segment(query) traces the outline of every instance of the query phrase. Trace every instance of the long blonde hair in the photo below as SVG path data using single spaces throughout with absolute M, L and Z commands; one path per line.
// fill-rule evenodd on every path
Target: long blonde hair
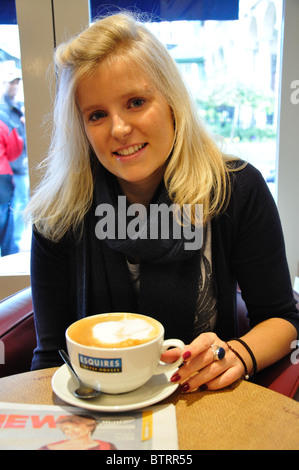
M 74 39 L 58 47 L 55 54 L 55 61 L 58 83 L 57 95 L 54 108 L 52 144 L 44 164 L 46 170 L 43 179 L 32 198 L 27 209 L 37 229 L 45 236 L 53 240 L 58 240 L 70 229 L 76 229 L 82 224 L 83 218 L 91 205 L 93 192 L 92 150 L 85 133 L 81 115 L 76 102 L 76 89 L 79 82 L 83 77 L 93 72 L 101 62 L 115 55 L 134 62 L 144 71 L 167 101 L 173 113 L 175 125 L 175 143 L 164 177 L 171 199 L 181 207 L 185 204 L 203 204 L 203 222 L 205 223 L 220 212 L 228 201 L 229 187 L 228 169 L 226 159 L 200 122 L 195 108 L 184 83 L 172 58 L 158 39 L 129 13 L 119 13 L 97 21 Z M 190 216 L 194 222 L 194 212 Z

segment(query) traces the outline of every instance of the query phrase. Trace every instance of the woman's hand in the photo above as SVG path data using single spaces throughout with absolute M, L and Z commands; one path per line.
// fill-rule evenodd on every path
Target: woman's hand
M 243 364 L 233 352 L 228 348 L 227 344 L 223 341 L 213 332 L 201 334 L 190 344 L 185 348 L 183 354 L 184 364 L 175 372 L 171 378 L 172 382 L 181 384 L 183 392 L 196 391 L 199 387 L 203 390 L 215 390 L 223 388 L 231 384 L 242 377 L 245 373 Z M 160 359 L 165 362 L 172 362 L 178 359 L 178 350 L 174 349 L 165 352 Z M 213 345 L 225 349 L 225 356 L 219 360 L 214 360 Z

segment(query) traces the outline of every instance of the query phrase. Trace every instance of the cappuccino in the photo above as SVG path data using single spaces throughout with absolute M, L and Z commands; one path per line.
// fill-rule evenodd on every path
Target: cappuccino
M 160 324 L 152 318 L 141 315 L 129 313 L 110 313 L 87 317 L 78 321 L 69 327 L 69 336 L 73 341 L 86 346 L 100 348 L 125 348 L 135 346 L 149 342 L 156 338 L 160 333 Z
M 170 339 L 164 340 L 164 328 L 162 324 L 153 318 L 139 314 L 131 313 L 113 312 L 86 317 L 70 325 L 66 332 L 66 339 L 68 352 L 73 368 L 84 384 L 106 393 L 116 394 L 129 392 L 142 386 L 154 375 L 165 374 L 179 366 L 182 362 L 182 355 L 176 362 L 168 364 L 161 362 L 161 356 L 169 347 L 178 347 L 182 353 L 184 349 L 184 343 L 178 339 Z

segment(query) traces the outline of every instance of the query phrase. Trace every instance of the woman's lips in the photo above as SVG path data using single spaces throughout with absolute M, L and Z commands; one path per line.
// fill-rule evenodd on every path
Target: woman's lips
M 144 144 L 137 144 L 129 146 L 125 148 L 118 149 L 118 150 L 113 152 L 113 154 L 117 156 L 119 158 L 126 158 L 131 157 L 135 155 L 147 145 L 147 143 L 142 143 Z

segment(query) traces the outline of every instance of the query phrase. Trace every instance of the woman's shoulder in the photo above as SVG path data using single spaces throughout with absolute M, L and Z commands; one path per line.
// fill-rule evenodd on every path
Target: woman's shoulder
M 273 197 L 263 176 L 259 170 L 251 164 L 242 160 L 236 160 L 228 163 L 230 186 L 230 191 L 229 200 L 226 208 L 225 213 L 234 219 L 243 218 L 246 214 L 250 216 L 260 214 L 267 210 L 272 213 L 277 210 Z
M 229 174 L 237 177 L 237 179 L 243 179 L 254 178 L 262 176 L 260 171 L 254 166 L 250 163 L 249 162 L 239 158 L 234 158 L 236 159 L 228 159 L 226 162 L 226 166 L 228 170 Z
M 244 197 L 252 194 L 257 191 L 269 193 L 269 189 L 263 176 L 259 170 L 254 166 L 248 162 L 240 159 L 236 159 L 238 160 L 227 161 L 228 174 L 230 179 L 232 194 L 238 193 L 239 195 L 243 194 Z

